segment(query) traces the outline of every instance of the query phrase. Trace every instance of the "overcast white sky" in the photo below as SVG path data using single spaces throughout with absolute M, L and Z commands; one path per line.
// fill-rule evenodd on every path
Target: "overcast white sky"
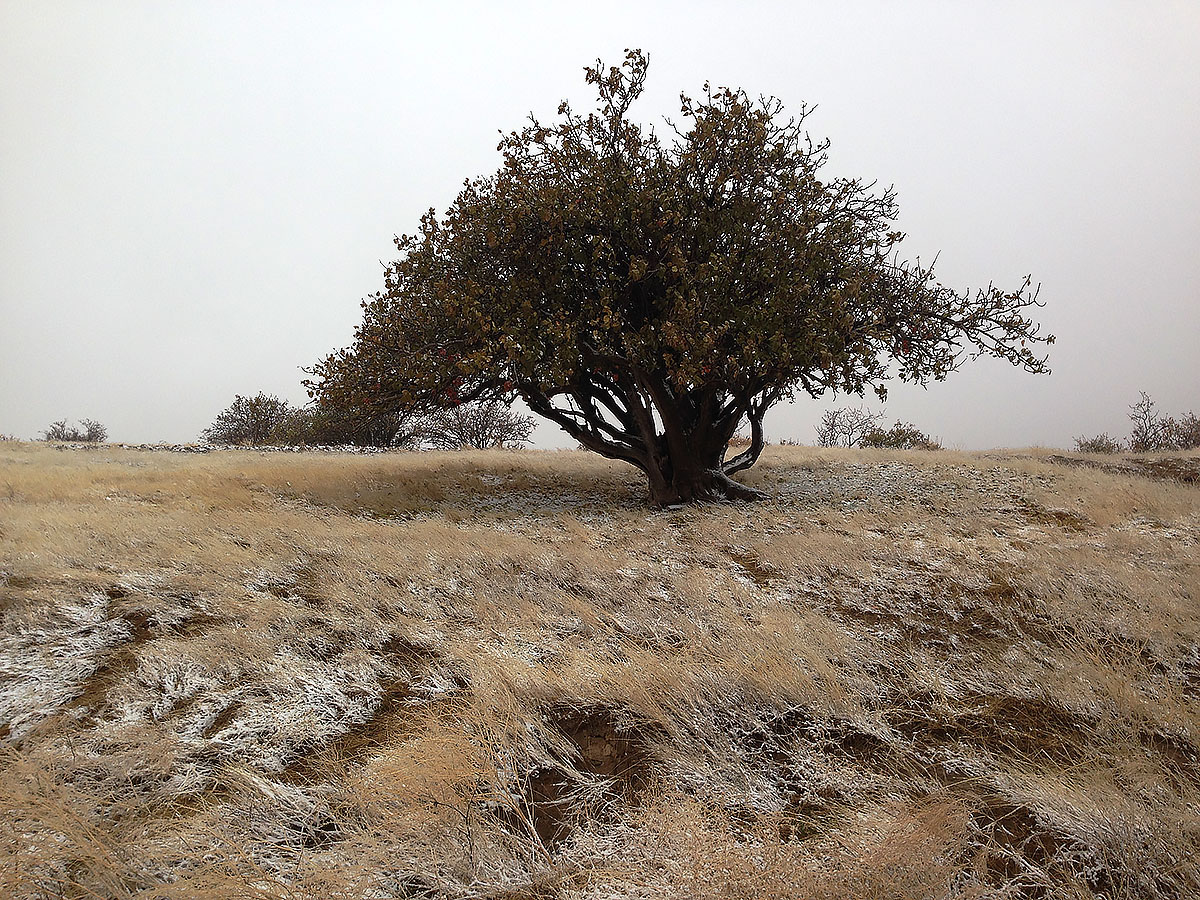
M 831 169 L 897 186 L 908 253 L 926 260 L 939 250 L 941 280 L 960 286 L 1016 285 L 1027 272 L 1042 284 L 1042 321 L 1057 337 L 1050 376 L 1035 377 L 983 360 L 924 390 L 896 385 L 886 410 L 960 447 L 1067 446 L 1081 433 L 1127 434 L 1126 407 L 1144 389 L 1172 414 L 1200 408 L 1200 2 L 868 3 L 596 3 L 16 2 L 0 0 L 0 432 L 31 438 L 57 417 L 100 419 L 116 441 L 192 440 L 237 393 L 269 392 L 303 403 L 300 368 L 350 341 L 362 298 L 379 288 L 394 233 L 414 230 L 421 211 L 450 204 L 464 178 L 495 171 L 497 131 L 518 127 L 529 111 L 550 120 L 563 97 L 583 108 L 593 100 L 581 67 L 597 58 L 618 63 L 625 47 L 643 47 L 651 56 L 648 90 L 634 113 L 648 123 L 675 111 L 680 90 L 697 93 L 705 80 L 820 106 L 809 122 L 814 136 L 832 138 Z M 825 402 L 803 400 L 768 417 L 769 438 L 811 442 Z M 537 432 L 542 446 L 568 443 L 548 427 Z

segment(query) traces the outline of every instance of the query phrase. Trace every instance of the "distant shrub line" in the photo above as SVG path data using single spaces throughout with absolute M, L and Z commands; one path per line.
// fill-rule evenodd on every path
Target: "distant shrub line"
M 78 427 L 71 425 L 64 419 L 53 422 L 42 434 L 42 441 L 55 441 L 93 443 L 102 443 L 107 439 L 108 433 L 106 427 L 99 422 L 89 419 L 82 419 Z
M 871 413 L 862 408 L 841 408 L 827 411 L 817 429 L 818 446 L 833 447 L 914 450 L 941 450 L 942 445 L 912 424 L 897 421 L 887 430 L 878 426 L 883 413 Z
M 533 430 L 533 419 L 517 414 L 500 401 L 481 401 L 415 415 L 365 408 L 335 408 L 317 403 L 298 408 L 277 396 L 260 393 L 252 397 L 238 396 L 199 436 L 203 442 L 211 445 L 291 448 L 362 447 L 385 449 L 434 449 L 438 450 L 508 448 L 524 448 Z
M 190 452 L 202 452 L 205 446 L 291 450 L 484 449 L 525 447 L 534 429 L 533 418 L 519 415 L 500 401 L 465 403 L 450 408 L 407 414 L 360 408 L 331 408 L 315 402 L 301 408 L 273 395 L 260 392 L 252 397 L 238 395 L 200 435 L 201 445 Z M 1122 440 L 1106 433 L 1075 437 L 1075 452 L 1102 454 L 1182 451 L 1200 448 L 1200 417 L 1193 411 L 1177 417 L 1161 415 L 1152 397 L 1140 391 L 1140 399 L 1130 406 L 1131 434 Z M 879 425 L 884 415 L 853 407 L 828 410 L 817 428 L 817 446 L 897 450 L 941 450 L 942 444 L 914 425 L 897 420 L 887 430 Z M 63 419 L 54 422 L 40 434 L 43 441 L 97 445 L 108 440 L 108 429 L 98 421 L 84 418 L 76 426 Z M 750 445 L 750 437 L 740 432 L 731 439 L 728 446 L 740 449 Z M 801 442 L 783 437 L 778 444 L 798 446 Z M 0 433 L 0 441 L 17 441 L 14 435 Z
M 1144 392 L 1140 392 L 1140 399 L 1129 407 L 1132 426 L 1130 436 L 1123 442 L 1104 433 L 1093 437 L 1075 437 L 1075 452 L 1094 453 L 1117 453 L 1127 451 L 1135 453 L 1180 451 L 1200 448 L 1200 419 L 1194 411 L 1177 418 L 1161 415 L 1156 409 L 1155 401 Z

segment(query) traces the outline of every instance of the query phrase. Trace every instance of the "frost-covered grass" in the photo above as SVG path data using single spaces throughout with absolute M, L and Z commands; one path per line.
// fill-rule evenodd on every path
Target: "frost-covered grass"
M 83 453 L 27 444 L 0 445 L 0 897 L 316 897 L 1186 897 L 1200 894 L 1200 486 L 1180 480 L 1200 462 L 1194 454 L 1135 471 L 1037 451 L 969 455 L 772 448 L 746 479 L 773 495 L 769 503 L 649 511 L 635 473 L 584 453 L 187 455 L 108 448 Z

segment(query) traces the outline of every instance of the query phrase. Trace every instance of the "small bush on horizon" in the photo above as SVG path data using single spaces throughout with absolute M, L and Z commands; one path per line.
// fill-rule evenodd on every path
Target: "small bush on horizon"
M 883 413 L 871 413 L 861 408 L 832 409 L 825 413 L 817 430 L 818 446 L 831 447 L 912 450 L 939 450 L 943 448 L 939 442 L 912 424 L 898 420 L 888 429 L 880 428 L 879 423 Z
M 415 449 L 455 450 L 465 448 L 486 449 L 500 447 L 519 449 L 527 442 L 534 426 L 531 418 L 514 413 L 507 404 L 497 401 L 480 401 L 418 414 L 335 408 L 317 403 L 297 408 L 279 397 L 261 392 L 253 397 L 235 396 L 235 400 L 199 435 L 204 443 L 227 445 L 258 446 L 356 445 Z
M 1111 437 L 1106 433 L 1091 437 L 1080 436 L 1075 438 L 1075 452 L 1084 453 L 1090 453 L 1113 454 L 1121 452 L 1125 448 L 1121 442 Z
M 1191 449 L 1200 448 L 1200 417 L 1194 412 L 1189 412 L 1177 421 L 1174 429 L 1175 438 L 1181 449 Z
M 53 422 L 42 434 L 42 441 L 61 441 L 95 443 L 100 443 L 106 441 L 108 435 L 106 427 L 98 421 L 87 419 L 80 420 L 79 427 L 70 424 L 64 419 Z
M 1131 452 L 1164 452 L 1200 448 L 1200 420 L 1194 412 L 1189 412 L 1180 419 L 1159 414 L 1155 408 L 1155 401 L 1143 390 L 1138 401 L 1130 405 L 1130 418 L 1133 424 L 1128 444 Z
M 875 427 L 862 437 L 860 444 L 863 448 L 913 450 L 939 450 L 944 449 L 939 441 L 931 437 L 912 424 L 897 420 L 890 429 L 885 430 Z
M 499 399 L 460 404 L 456 406 L 432 411 L 418 418 L 413 429 L 412 443 L 417 448 L 426 447 L 437 450 L 480 449 L 506 448 L 519 450 L 525 446 L 534 428 L 534 419 L 517 413 Z
M 201 440 L 206 443 L 225 445 L 247 445 L 254 446 L 271 444 L 287 433 L 300 410 L 276 396 L 260 392 L 252 398 L 235 395 L 235 401 L 219 414 L 212 424 L 201 432 Z
M 1195 412 L 1189 412 L 1178 419 L 1158 413 L 1155 401 L 1145 392 L 1141 391 L 1139 400 L 1129 406 L 1132 425 L 1130 436 L 1124 443 L 1106 433 L 1091 437 L 1075 437 L 1075 452 L 1112 454 L 1121 452 L 1144 453 L 1182 451 L 1200 448 L 1200 419 Z
M 852 448 L 858 446 L 865 436 L 875 430 L 883 414 L 871 413 L 862 408 L 831 409 L 825 413 L 817 429 L 818 447 L 839 447 Z

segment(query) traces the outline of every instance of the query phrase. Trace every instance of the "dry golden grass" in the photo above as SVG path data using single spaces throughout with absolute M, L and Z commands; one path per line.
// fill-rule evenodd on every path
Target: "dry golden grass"
M 649 511 L 635 473 L 585 453 L 476 453 L 367 456 L 234 452 L 192 455 L 0 444 L 0 896 L 17 898 L 636 897 L 729 898 L 1200 897 L 1200 486 L 1184 479 L 1200 458 L 1176 454 L 1158 467 L 1037 450 L 975 454 L 771 448 L 747 480 L 773 495 L 768 503 Z

